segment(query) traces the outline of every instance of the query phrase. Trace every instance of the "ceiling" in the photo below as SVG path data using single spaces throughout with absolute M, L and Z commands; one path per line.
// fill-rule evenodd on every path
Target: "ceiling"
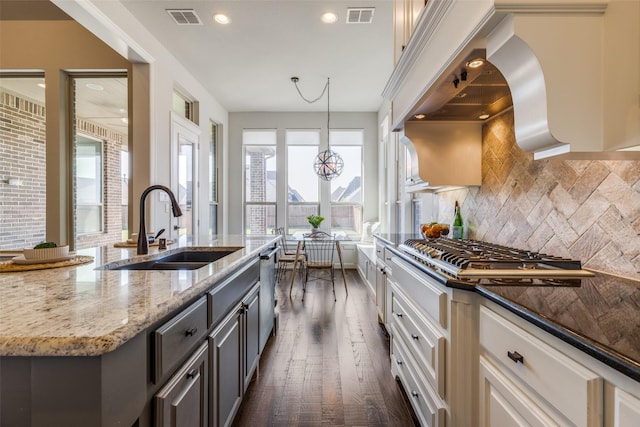
M 151 34 L 163 44 L 176 58 L 213 96 L 228 112 L 276 112 L 327 111 L 326 97 L 313 104 L 306 103 L 298 94 L 290 77 L 299 77 L 299 89 L 307 99 L 314 99 L 321 94 L 327 78 L 331 79 L 331 111 L 357 112 L 377 112 L 383 100 L 381 93 L 393 69 L 393 0 L 162 0 L 119 0 Z M 47 0 L 0 0 L 0 19 L 59 20 L 69 17 Z M 346 24 L 347 8 L 372 7 L 376 9 L 371 24 Z M 192 9 L 202 21 L 201 25 L 177 25 L 166 9 Z M 338 20 L 332 24 L 321 23 L 320 16 L 327 11 L 337 12 Z M 213 13 L 224 12 L 232 21 L 227 25 L 217 24 L 213 19 Z M 115 0 L 91 0 L 96 4 Z M 198 99 L 198 93 L 185 95 Z
M 203 0 L 195 1 L 119 0 L 144 27 L 167 48 L 229 112 L 262 111 L 326 111 L 326 97 L 314 104 L 307 104 L 298 94 L 291 80 L 293 76 L 299 77 L 299 88 L 306 99 L 314 99 L 321 94 L 327 78 L 331 79 L 331 111 L 377 112 L 383 100 L 381 94 L 393 68 L 393 0 Z M 347 7 L 375 7 L 372 24 L 346 24 Z M 176 25 L 166 9 L 192 9 L 202 21 L 202 25 Z M 332 24 L 324 24 L 320 18 L 325 11 L 337 12 L 338 20 Z M 232 21 L 226 25 L 217 24 L 213 19 L 214 13 L 225 13 Z M 187 94 L 195 97 L 199 94 Z

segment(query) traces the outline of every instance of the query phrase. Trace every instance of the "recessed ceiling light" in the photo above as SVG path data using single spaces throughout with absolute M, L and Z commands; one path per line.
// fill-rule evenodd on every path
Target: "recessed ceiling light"
M 127 117 L 123 117 L 120 119 L 123 123 L 128 124 L 128 119 Z
M 214 20 L 219 23 L 225 25 L 229 23 L 230 23 L 230 18 L 226 15 L 218 13 L 216 14 L 214 14 Z
M 322 14 L 321 18 L 324 23 L 333 23 L 337 21 L 337 14 L 333 12 L 327 12 L 323 14 Z
M 483 65 L 485 61 L 481 58 L 476 58 L 466 63 L 467 67 L 472 68 L 477 68 Z
M 93 83 L 87 83 L 85 86 L 90 89 L 97 91 L 103 91 L 104 89 L 105 88 L 101 85 Z
M 484 113 L 480 115 L 479 114 L 478 119 L 484 120 L 490 117 L 490 116 L 491 115 Z
M 45 88 L 46 87 L 45 83 L 38 83 L 37 86 L 41 88 Z
M 416 114 L 414 117 L 417 119 L 423 119 L 427 116 L 424 114 Z

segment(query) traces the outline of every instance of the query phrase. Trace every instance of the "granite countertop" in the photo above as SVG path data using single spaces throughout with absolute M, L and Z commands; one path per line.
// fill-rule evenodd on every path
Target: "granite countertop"
M 136 256 L 136 248 L 101 247 L 76 251 L 78 255 L 94 256 L 93 262 L 82 265 L 35 271 L 0 273 L 0 356 L 96 356 L 112 351 L 148 327 L 201 295 L 217 281 L 274 243 L 278 236 L 248 236 L 230 235 L 214 240 L 203 246 L 222 247 L 243 247 L 236 252 L 197 270 L 159 271 L 95 270 L 105 264 L 135 258 L 143 260 L 160 256 L 157 248 L 150 248 L 149 255 Z M 181 249 L 179 244 L 161 252 L 163 256 Z
M 555 336 L 630 377 L 640 382 L 640 281 L 595 271 L 595 277 L 582 280 L 580 286 L 531 286 L 523 285 L 509 286 L 501 285 L 497 286 L 486 283 L 476 286 L 467 286 L 462 289 L 474 290 L 486 298 L 493 301 Z M 417 236 L 403 234 L 375 235 L 388 245 L 394 247 L 406 240 Z M 443 276 L 429 272 L 433 278 L 439 279 Z M 424 270 L 428 268 L 414 263 L 419 268 Z

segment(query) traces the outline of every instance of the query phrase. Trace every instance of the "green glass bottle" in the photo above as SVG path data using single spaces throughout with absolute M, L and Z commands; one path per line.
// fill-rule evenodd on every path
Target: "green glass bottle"
M 454 220 L 452 226 L 452 238 L 457 239 L 463 239 L 463 222 L 462 217 L 460 211 L 460 206 L 456 200 L 455 207 L 455 213 Z

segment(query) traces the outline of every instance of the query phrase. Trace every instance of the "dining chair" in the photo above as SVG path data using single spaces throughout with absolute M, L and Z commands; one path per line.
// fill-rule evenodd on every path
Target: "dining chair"
M 332 236 L 322 232 L 317 232 L 310 236 L 305 236 L 304 242 L 305 258 L 305 278 L 303 286 L 303 300 L 307 285 L 309 281 L 320 280 L 331 281 L 334 300 L 336 300 L 334 277 L 334 267 L 333 263 L 334 257 L 334 252 L 336 248 L 336 241 Z M 328 278 L 325 271 L 328 270 Z
M 290 253 L 286 250 L 286 243 L 284 235 L 281 235 L 278 247 L 279 248 L 277 260 L 278 260 L 277 282 L 280 282 L 286 271 L 291 269 L 292 273 L 292 283 L 294 280 L 295 273 L 299 263 L 299 270 L 302 278 L 303 277 L 305 256 L 301 249 L 301 245 L 299 241 L 296 250 Z
M 286 247 L 286 236 L 284 227 L 277 227 L 276 229 L 276 233 L 281 237 L 283 246 L 284 248 L 284 253 L 287 255 L 294 255 L 296 254 L 296 250 L 288 250 Z M 302 249 L 300 253 L 300 254 L 304 256 L 304 252 Z

